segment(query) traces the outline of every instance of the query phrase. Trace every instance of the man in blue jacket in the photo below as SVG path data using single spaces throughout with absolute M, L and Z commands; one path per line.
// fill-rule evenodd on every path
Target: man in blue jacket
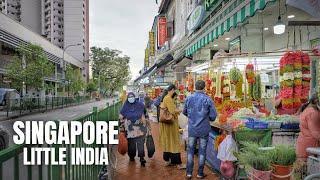
M 195 85 L 196 89 L 195 93 L 187 98 L 186 101 L 183 112 L 188 118 L 188 139 L 187 162 L 187 178 L 190 179 L 192 178 L 192 174 L 194 162 L 193 158 L 194 156 L 194 152 L 197 141 L 199 140 L 200 144 L 199 145 L 199 167 L 198 171 L 197 178 L 202 179 L 205 177 L 204 172 L 204 168 L 206 157 L 206 148 L 208 140 L 209 133 L 211 129 L 210 122 L 216 120 L 217 113 L 215 108 L 214 103 L 210 97 L 206 95 L 204 91 L 205 87 L 205 82 L 201 80 L 198 80 Z

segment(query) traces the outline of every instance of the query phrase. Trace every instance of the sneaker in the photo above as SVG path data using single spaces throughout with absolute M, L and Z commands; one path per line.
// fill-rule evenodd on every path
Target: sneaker
M 189 180 L 193 179 L 192 178 L 192 175 L 186 175 L 186 179 Z
M 203 179 L 208 175 L 201 175 L 203 176 L 197 175 L 197 178 L 199 179 Z
M 180 164 L 176 166 L 178 167 L 177 168 L 180 170 L 186 169 L 186 165 L 184 164 Z

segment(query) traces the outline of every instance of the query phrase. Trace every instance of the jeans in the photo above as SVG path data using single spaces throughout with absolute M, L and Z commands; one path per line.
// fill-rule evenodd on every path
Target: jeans
M 199 164 L 198 175 L 200 176 L 204 176 L 204 168 L 206 157 L 206 149 L 208 140 L 208 136 L 204 137 L 188 137 L 188 141 L 187 160 L 187 175 L 192 175 L 193 168 L 194 164 L 194 153 L 196 144 L 198 139 L 199 139 L 200 144 L 199 145 Z
M 132 160 L 136 155 L 138 150 L 138 157 L 143 158 L 145 157 L 144 146 L 145 141 L 145 137 L 144 136 L 142 137 L 132 138 L 128 138 L 128 155 Z

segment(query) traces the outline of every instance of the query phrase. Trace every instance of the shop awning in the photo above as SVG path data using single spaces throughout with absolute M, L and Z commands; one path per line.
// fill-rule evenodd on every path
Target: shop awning
M 135 83 L 144 78 L 152 74 L 152 71 L 153 73 L 156 67 L 156 64 L 153 65 L 153 66 L 148 69 L 140 76 L 138 78 L 134 80 Z
M 230 31 L 231 27 L 236 27 L 240 23 L 244 22 L 248 17 L 253 17 L 258 10 L 263 10 L 269 2 L 273 2 L 276 0 L 238 0 L 228 4 L 213 17 L 213 24 L 205 34 L 199 38 L 186 49 L 186 56 L 190 56 L 198 50 L 221 36 L 226 32 Z
M 172 55 L 170 54 L 167 55 L 167 56 L 158 63 L 156 65 L 158 69 L 163 66 L 166 65 L 174 59 Z

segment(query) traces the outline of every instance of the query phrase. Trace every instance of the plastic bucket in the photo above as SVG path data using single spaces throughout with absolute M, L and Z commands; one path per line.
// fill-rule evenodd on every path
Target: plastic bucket
M 293 173 L 293 169 L 292 166 L 287 166 L 277 165 L 273 164 L 272 180 L 290 180 Z

